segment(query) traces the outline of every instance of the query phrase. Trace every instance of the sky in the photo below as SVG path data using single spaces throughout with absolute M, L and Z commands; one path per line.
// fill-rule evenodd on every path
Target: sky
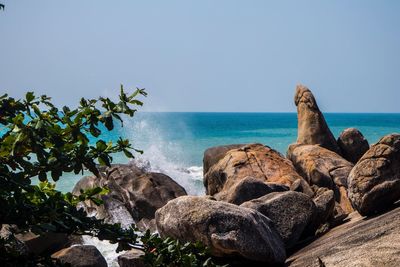
M 146 88 L 149 95 L 145 100 L 144 111 L 270 112 L 295 112 L 293 98 L 296 85 L 300 83 L 309 87 L 313 92 L 321 109 L 326 112 L 400 112 L 400 1 L 347 1 L 324 1 L 208 0 L 112 1 L 90 0 L 83 1 L 27 0 L 0 0 L 5 6 L 5 10 L 0 12 L 0 94 L 6 93 L 17 98 L 22 97 L 27 90 L 51 96 L 56 104 L 74 106 L 81 97 L 94 98 L 101 95 L 112 97 L 118 95 L 120 83 L 126 88 Z

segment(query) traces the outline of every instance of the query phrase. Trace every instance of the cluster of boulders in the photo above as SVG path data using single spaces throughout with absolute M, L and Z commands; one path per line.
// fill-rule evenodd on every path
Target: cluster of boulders
M 276 266 L 400 266 L 400 227 L 397 222 L 400 217 L 400 209 L 393 204 L 400 199 L 400 134 L 389 134 L 370 147 L 359 130 L 352 128 L 344 130 L 336 141 L 330 130 L 311 91 L 300 84 L 296 89 L 295 99 L 298 115 L 298 138 L 296 143 L 289 146 L 286 157 L 268 146 L 260 144 L 236 144 L 208 148 L 203 155 L 205 196 L 187 196 L 185 190 L 172 179 L 164 174 L 150 172 L 133 164 L 113 166 L 102 171 L 101 177 L 85 177 L 74 187 L 74 193 L 79 194 L 81 189 L 87 189 L 96 186 L 107 186 L 112 191 L 102 198 L 105 203 L 99 207 L 89 202 L 81 204 L 89 213 L 110 222 L 137 223 L 141 229 L 157 230 L 162 237 L 170 237 L 183 241 L 200 241 L 211 249 L 212 255 L 229 263 L 240 262 L 240 266 L 254 266 L 258 263 Z M 143 266 L 140 251 L 134 250 L 118 257 L 120 266 Z M 75 263 L 67 257 L 76 247 L 63 250 L 53 255 L 74 266 Z M 99 259 L 93 248 L 84 247 L 82 252 Z M 371 215 L 376 216 L 369 221 Z
M 213 147 L 204 152 L 204 184 L 207 196 L 201 197 L 185 196 L 174 199 L 158 210 L 155 217 L 158 231 L 163 236 L 168 236 L 184 241 L 201 241 L 211 248 L 213 255 L 233 262 L 239 258 L 251 265 L 255 261 L 275 265 L 283 264 L 297 266 L 349 266 L 350 260 L 336 260 L 328 257 L 334 246 L 337 254 L 341 251 L 347 255 L 363 255 L 363 259 L 351 259 L 357 264 L 365 265 L 395 266 L 400 264 L 400 253 L 395 253 L 397 246 L 382 249 L 382 256 L 377 258 L 378 253 L 367 253 L 373 245 L 386 246 L 400 239 L 400 227 L 394 222 L 389 222 L 388 215 L 377 215 L 375 225 L 379 222 L 379 216 L 386 223 L 385 227 L 370 227 L 367 216 L 382 213 L 382 211 L 394 208 L 393 204 L 400 199 L 400 135 L 392 134 L 385 136 L 377 144 L 370 146 L 359 130 L 352 128 L 344 130 L 336 141 L 318 107 L 316 100 L 309 89 L 301 85 L 296 88 L 295 102 L 298 113 L 298 138 L 296 143 L 289 146 L 286 157 L 269 147 L 261 144 L 242 144 Z M 315 254 L 313 244 L 320 243 L 322 237 L 327 244 Z M 400 210 L 394 209 L 390 218 L 399 217 Z M 343 246 L 344 238 L 352 239 L 352 243 Z M 350 238 L 354 229 L 358 235 L 358 239 Z M 293 255 L 285 260 L 289 253 Z M 372 239 L 371 244 L 364 244 Z M 313 240 L 310 246 L 305 245 Z M 332 239 L 327 238 L 332 233 Z

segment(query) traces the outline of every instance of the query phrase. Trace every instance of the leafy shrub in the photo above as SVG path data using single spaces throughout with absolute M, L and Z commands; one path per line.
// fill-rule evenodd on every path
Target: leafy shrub
M 99 176 L 97 164 L 111 166 L 112 154 L 122 152 L 129 158 L 133 157 L 132 151 L 143 152 L 133 148 L 129 141 L 121 138 L 114 144 L 101 139 L 101 132 L 113 130 L 115 120 L 123 123 L 122 115 L 134 116 L 136 111 L 135 107 L 143 104 L 137 97 L 147 95 L 144 89 L 137 89 L 128 96 L 121 85 L 119 99 L 116 103 L 109 98 L 87 99 L 82 98 L 78 107 L 74 109 L 65 106 L 59 109 L 52 104 L 50 98 L 46 96 L 36 97 L 33 92 L 28 92 L 23 100 L 16 100 L 6 95 L 0 96 L 0 225 L 15 225 L 20 232 L 31 231 L 37 234 L 42 234 L 54 232 L 81 235 L 89 235 L 118 244 L 118 251 L 130 249 L 134 245 L 141 245 L 146 252 L 148 264 L 154 266 L 198 266 L 204 261 L 205 266 L 212 266 L 208 258 L 206 249 L 198 244 L 181 244 L 170 239 L 163 240 L 153 235 L 146 234 L 140 239 L 135 225 L 123 230 L 119 224 L 107 224 L 93 217 L 88 217 L 84 210 L 76 210 L 77 203 L 88 199 L 99 205 L 103 202 L 95 196 L 108 193 L 107 188 L 95 188 L 85 191 L 79 196 L 74 196 L 71 192 L 63 193 L 55 190 L 55 184 L 49 182 L 50 178 L 55 182 L 65 173 L 73 172 L 77 174 L 86 169 Z M 47 255 L 34 256 L 25 254 L 18 250 L 17 241 L 12 235 L 6 238 L 0 238 L 0 262 L 13 266 L 35 265 L 39 263 L 46 265 L 54 264 Z M 34 186 L 31 180 L 36 176 L 42 182 Z M 90 143 L 89 139 L 97 139 L 95 145 Z M 167 245 L 166 251 L 163 245 Z

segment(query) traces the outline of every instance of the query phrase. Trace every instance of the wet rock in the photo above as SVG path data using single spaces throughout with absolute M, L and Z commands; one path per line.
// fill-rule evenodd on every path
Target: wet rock
M 183 196 L 170 201 L 163 207 L 156 212 L 156 217 L 157 229 L 162 237 L 168 236 L 183 241 L 200 241 L 211 249 L 211 253 L 215 256 L 222 257 L 235 257 L 239 256 L 256 261 L 272 264 L 283 263 L 286 257 L 284 245 L 272 222 L 266 217 L 260 213 L 254 210 L 241 207 L 225 202 L 215 201 L 205 197 L 187 196 Z
M 347 160 L 355 164 L 364 154 L 369 148 L 369 144 L 360 131 L 354 128 L 348 128 L 343 131 L 340 135 L 337 142 L 341 150 L 343 157 Z
M 166 204 L 170 200 L 182 195 L 186 195 L 185 189 L 168 176 L 162 173 L 144 172 L 133 164 L 123 165 L 121 164 L 107 169 L 101 178 L 93 176 L 83 178 L 78 182 L 73 190 L 73 193 L 79 195 L 81 189 L 93 188 L 95 186 L 106 186 L 110 189 L 110 193 L 101 197 L 105 205 L 98 206 L 90 202 L 83 203 L 84 208 L 91 214 L 110 223 L 122 223 L 124 227 L 138 221 L 139 225 L 145 225 L 154 218 L 155 211 Z M 139 223 L 142 219 L 144 223 Z
M 210 168 L 204 177 L 204 186 L 205 184 L 207 194 L 214 195 L 220 192 L 224 191 L 224 194 L 232 194 L 235 192 L 229 192 L 240 181 L 249 176 L 264 182 L 279 184 L 289 187 L 298 179 L 302 179 L 302 177 L 298 174 L 290 161 L 286 159 L 278 152 L 267 146 L 260 144 L 250 144 L 237 149 L 230 150 L 226 152 L 225 156 Z
M 271 183 L 266 183 L 256 178 L 250 176 L 240 180 L 235 184 L 227 191 L 223 191 L 215 195 L 215 198 L 221 201 L 224 201 L 238 205 L 242 204 L 242 203 L 250 200 L 255 199 L 270 193 L 275 192 L 280 192 L 290 190 L 287 186 Z
M 56 260 L 62 264 L 68 264 L 72 267 L 107 267 L 107 262 L 95 246 L 87 245 L 79 245 L 63 249 L 51 255 L 52 258 Z
M 368 215 L 385 210 L 393 203 L 400 198 L 400 134 L 390 134 L 381 139 L 366 152 L 354 167 L 349 176 L 349 186 L 348 191 L 351 202 L 356 209 L 363 215 Z
M 296 88 L 295 98 L 294 98 L 296 107 L 297 105 L 298 121 L 298 136 L 297 143 L 302 144 L 313 145 L 318 144 L 325 148 L 337 153 L 340 154 L 340 149 L 321 112 L 311 91 L 306 87 L 302 85 L 298 85 Z
M 309 184 L 318 186 L 319 187 L 325 187 L 333 190 L 335 194 L 335 199 L 346 213 L 351 213 L 353 209 L 347 195 L 347 181 L 349 174 L 353 167 L 353 164 L 349 162 L 337 154 L 329 150 L 318 145 L 304 145 L 294 144 L 289 146 L 287 156 L 293 163 L 299 173 L 306 179 Z
M 285 244 L 286 248 L 292 248 L 300 238 L 303 232 L 312 221 L 314 217 L 316 209 L 315 205 L 309 196 L 302 193 L 291 191 L 285 192 L 275 192 L 253 200 L 244 203 L 240 206 L 256 210 L 272 220 L 274 223 Z

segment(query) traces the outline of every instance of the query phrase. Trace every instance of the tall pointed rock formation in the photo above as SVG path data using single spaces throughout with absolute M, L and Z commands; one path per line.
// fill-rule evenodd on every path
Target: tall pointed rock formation
M 318 144 L 325 148 L 337 153 L 340 154 L 340 149 L 322 114 L 319 109 L 315 99 L 311 91 L 306 87 L 302 85 L 298 85 L 296 88 L 295 99 L 295 103 L 297 107 L 298 119 L 298 135 L 297 144 L 307 144 L 311 145 Z

